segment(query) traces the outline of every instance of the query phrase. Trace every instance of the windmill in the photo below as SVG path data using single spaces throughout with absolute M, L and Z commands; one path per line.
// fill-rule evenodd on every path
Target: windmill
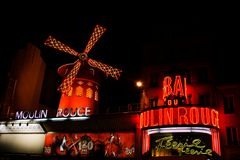
M 50 35 L 44 43 L 47 46 L 58 50 L 72 55 L 77 57 L 77 59 L 73 64 L 72 62 L 73 67 L 70 68 L 70 71 L 65 74 L 63 82 L 62 82 L 58 88 L 58 90 L 62 93 L 62 97 L 60 101 L 59 108 L 63 108 L 63 109 L 67 107 L 76 108 L 80 106 L 92 106 L 91 102 L 83 104 L 79 103 L 74 106 L 70 102 L 68 103 L 65 102 L 61 104 L 61 100 L 66 99 L 65 101 L 73 101 L 68 99 L 70 97 L 75 95 L 69 95 L 68 94 L 71 90 L 74 85 L 73 85 L 78 77 L 75 77 L 78 75 L 80 68 L 87 64 L 93 68 L 97 68 L 104 72 L 106 76 L 110 76 L 115 79 L 118 80 L 122 71 L 122 70 L 115 68 L 111 66 L 95 60 L 88 57 L 88 54 L 90 51 L 106 30 L 107 29 L 99 25 L 96 25 L 88 42 L 83 52 L 78 52 L 69 47 L 51 36 Z M 76 101 L 87 101 L 85 100 L 79 99 Z M 83 84 L 84 83 L 79 81 L 78 85 L 79 84 Z M 82 96 L 78 96 L 78 98 L 84 97 Z M 67 100 L 66 95 L 68 95 L 68 96 Z M 61 105 L 65 105 L 66 106 L 61 106 Z M 61 67 L 57 70 L 61 69 Z M 88 99 L 89 101 L 89 96 Z

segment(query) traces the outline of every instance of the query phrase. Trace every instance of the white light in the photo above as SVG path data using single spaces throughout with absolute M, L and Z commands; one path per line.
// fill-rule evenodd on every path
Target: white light
M 84 120 L 89 119 L 89 117 L 70 117 L 71 120 Z
M 143 85 L 143 83 L 141 81 L 137 81 L 136 83 L 137 87 L 142 87 Z
M 63 121 L 68 119 L 69 118 L 62 117 L 60 118 L 50 118 L 50 120 L 55 121 Z
M 34 121 L 38 122 L 47 121 L 49 119 L 45 118 L 41 118 L 43 119 L 31 119 Z
M 76 121 L 79 120 L 85 120 L 90 118 L 88 117 L 83 117 L 85 116 L 81 117 L 69 117 L 71 118 L 67 117 L 62 117 L 54 118 L 50 118 L 51 121 L 60 121 L 69 120 L 67 119 L 75 121 L 76 119 Z
M 193 132 L 198 133 L 204 133 L 212 135 L 211 134 L 210 128 L 200 127 L 168 127 L 166 128 L 161 128 L 149 129 L 148 131 L 148 135 L 158 133 L 189 133 Z
M 13 126 L 12 124 L 5 126 L 7 125 L 1 125 L 0 128 L 0 133 L 45 133 L 43 129 L 40 124 L 32 124 L 22 123 L 22 125 L 20 122 L 18 125 L 16 122 Z

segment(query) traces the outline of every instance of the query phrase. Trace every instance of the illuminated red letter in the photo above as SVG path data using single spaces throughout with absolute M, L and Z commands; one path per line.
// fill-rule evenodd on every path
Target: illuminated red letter
M 172 89 L 171 85 L 172 81 L 171 77 L 167 76 L 166 76 L 163 81 L 163 99 L 164 99 L 169 95 L 172 93 Z
M 173 101 L 175 106 L 179 105 L 178 104 L 178 99 L 174 99 Z
M 178 74 L 177 76 L 175 76 L 174 91 L 174 95 L 178 95 L 179 92 L 180 94 L 180 96 L 184 96 L 184 93 L 182 85 L 181 78 Z
M 151 127 L 159 125 L 158 124 L 158 122 L 155 122 L 155 117 L 158 118 L 160 117 L 158 116 L 154 116 L 154 113 L 158 110 L 151 110 L 150 113 L 151 111 L 150 115 L 151 113 L 151 120 L 150 125 Z
M 211 115 L 212 125 L 219 128 L 219 123 L 218 112 L 216 110 L 212 109 L 211 111 Z
M 169 106 L 173 105 L 172 104 L 172 100 L 168 99 L 170 100 L 167 100 L 168 107 Z
M 185 77 L 184 79 L 184 92 L 186 100 L 187 100 L 187 82 Z
M 207 125 L 211 124 L 210 123 L 210 113 L 209 108 L 201 108 L 201 118 L 202 124 Z
M 182 118 L 184 122 L 184 124 L 188 124 L 187 111 L 185 107 L 178 107 L 178 124 L 181 125 L 182 123 Z
M 165 125 L 172 124 L 173 124 L 173 108 L 164 108 L 164 123 Z
M 143 125 L 144 127 L 148 127 L 149 125 L 149 111 L 147 111 L 143 113 L 143 120 L 144 118 Z
M 198 124 L 199 122 L 199 112 L 197 107 L 191 107 L 190 110 L 190 122 L 193 124 Z
M 159 126 L 163 125 L 163 111 L 161 107 L 159 110 L 159 117 L 158 115 L 159 119 Z

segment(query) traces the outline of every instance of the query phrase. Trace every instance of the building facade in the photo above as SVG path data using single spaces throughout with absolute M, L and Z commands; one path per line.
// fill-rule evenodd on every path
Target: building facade
M 41 56 L 41 52 L 39 48 L 29 42 L 25 47 L 19 50 L 13 59 L 11 68 L 9 71 L 8 79 L 9 79 L 3 99 L 1 117 L 9 117 L 11 113 L 21 109 L 33 110 L 38 109 L 39 105 L 40 96 L 46 65 L 42 57 Z
M 217 149 L 217 158 L 226 160 L 235 159 L 239 159 L 239 122 L 239 87 L 239 83 L 223 83 L 219 82 L 219 77 L 225 78 L 224 75 L 218 76 L 216 72 L 216 68 L 211 61 L 194 60 L 192 61 L 176 61 L 171 63 L 146 67 L 143 70 L 144 75 L 141 77 L 145 80 L 142 82 L 146 85 L 141 89 L 143 89 L 142 100 L 141 99 L 142 104 L 149 104 L 145 106 L 152 108 L 163 105 L 166 106 L 163 99 L 164 95 L 164 85 L 172 83 L 176 83 L 176 75 L 183 75 L 186 79 L 187 92 L 185 97 L 187 100 L 187 106 L 194 106 L 200 109 L 205 108 L 214 109 L 218 115 L 219 119 L 217 130 L 217 140 L 216 141 L 212 139 L 212 150 L 218 140 Z M 170 75 L 175 76 L 175 82 L 173 80 L 173 78 L 165 82 L 163 80 L 166 76 Z M 184 118 L 185 122 L 191 123 L 188 118 Z M 212 137 L 216 136 L 216 133 L 211 132 Z M 184 109 L 183 109 L 185 113 L 191 113 Z M 170 89 L 174 90 L 174 85 Z M 197 115 L 198 111 L 193 114 Z M 180 85 L 176 88 L 179 89 Z M 144 108 L 144 105 L 141 107 Z
M 35 108 L 30 106 L 36 106 L 34 102 L 19 110 L 13 109 L 6 119 L 1 120 L 0 131 L 0 153 L 2 159 L 14 159 L 18 158 L 41 159 L 148 159 L 168 160 L 175 159 L 223 160 L 238 159 L 239 155 L 239 138 L 238 134 L 239 122 L 239 85 L 222 85 L 217 83 L 214 70 L 210 63 L 204 62 L 199 63 L 200 62 L 185 62 L 162 64 L 155 66 L 147 66 L 143 69 L 141 78 L 144 85 L 141 89 L 141 94 L 140 107 L 136 109 L 130 105 L 127 109 L 122 112 L 112 113 L 98 113 L 98 102 L 99 88 L 98 78 L 94 79 L 93 72 L 90 66 L 86 66 L 84 78 L 79 74 L 74 87 L 66 95 L 62 95 L 57 109 L 53 111 L 46 108 Z M 80 99 L 82 103 L 79 101 L 76 107 L 73 100 Z M 40 95 L 40 89 L 34 91 L 36 95 Z M 29 76 L 23 76 L 24 82 L 29 79 Z M 24 102 L 25 98 L 21 96 L 19 102 Z M 42 82 L 31 85 L 39 87 Z M 21 70 L 17 75 L 23 75 Z M 94 108 L 94 112 L 91 112 L 91 108 Z M 35 100 L 31 95 L 29 98 Z M 96 69 L 94 73 L 99 72 Z

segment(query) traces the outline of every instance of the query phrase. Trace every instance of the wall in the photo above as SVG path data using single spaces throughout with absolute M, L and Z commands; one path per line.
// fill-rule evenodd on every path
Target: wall
M 5 153 L 24 154 L 42 154 L 43 150 L 44 142 L 45 138 L 45 134 L 0 134 L 0 153 Z

